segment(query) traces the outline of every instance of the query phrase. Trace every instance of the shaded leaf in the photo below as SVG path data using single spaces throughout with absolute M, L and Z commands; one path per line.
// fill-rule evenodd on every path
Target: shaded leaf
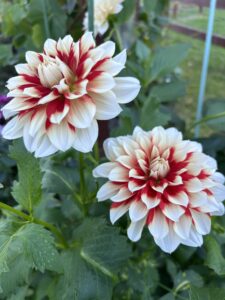
M 17 202 L 30 212 L 33 210 L 33 206 L 37 205 L 40 202 L 42 194 L 41 184 L 42 176 L 38 160 L 30 153 L 26 150 L 21 140 L 16 140 L 10 148 L 10 157 L 16 161 L 18 169 L 18 177 L 19 181 L 14 183 L 12 193 L 13 196 Z
M 212 237 L 211 236 L 207 236 L 205 239 L 206 258 L 205 262 L 208 267 L 212 269 L 219 275 L 225 275 L 225 260 L 221 252 L 221 250 L 220 246 L 216 240 Z
M 168 73 L 173 71 L 178 64 L 186 57 L 190 48 L 190 44 L 177 44 L 175 45 L 169 46 L 167 47 L 157 48 L 154 54 L 153 58 L 153 62 L 151 72 L 151 80 L 155 80 L 155 79 Z

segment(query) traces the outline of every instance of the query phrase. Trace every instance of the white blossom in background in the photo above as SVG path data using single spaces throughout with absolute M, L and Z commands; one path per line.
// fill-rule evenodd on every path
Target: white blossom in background
M 211 221 L 211 215 L 224 215 L 224 207 L 222 203 L 225 197 L 224 176 L 217 171 L 217 164 L 215 159 L 203 153 L 201 144 L 187 140 L 182 140 L 182 134 L 174 128 L 165 129 L 161 127 L 157 127 L 147 133 L 137 126 L 132 135 L 107 139 L 104 143 L 104 149 L 106 156 L 110 161 L 102 164 L 93 171 L 94 177 L 104 177 L 109 180 L 100 188 L 97 195 L 98 201 L 111 200 L 110 219 L 113 224 L 128 211 L 131 222 L 127 232 L 129 238 L 133 241 L 138 241 L 141 237 L 142 231 L 145 225 L 157 244 L 163 251 L 171 253 L 181 244 L 194 247 L 202 246 L 203 240 L 202 236 L 210 233 Z
M 95 0 L 94 3 L 94 31 L 97 36 L 98 33 L 102 35 L 108 30 L 109 26 L 108 19 L 110 15 L 118 14 L 123 8 L 122 3 L 125 0 Z M 88 12 L 86 12 L 83 23 L 84 29 L 84 30 L 88 30 Z
M 16 70 L 19 75 L 10 79 L 7 86 L 10 91 L 7 96 L 14 98 L 2 109 L 5 118 L 11 118 L 2 131 L 3 137 L 7 139 L 16 139 L 22 137 L 28 151 L 35 152 L 35 157 L 45 157 L 60 150 L 65 151 L 72 147 L 81 152 L 90 152 L 98 136 L 98 125 L 96 120 L 108 120 L 118 116 L 122 109 L 119 104 L 128 103 L 136 97 L 140 89 L 139 81 L 132 77 L 114 77 L 125 67 L 126 55 L 125 50 L 113 58 L 115 50 L 115 44 L 109 40 L 97 47 L 91 33 L 87 31 L 76 44 L 70 35 L 57 41 L 49 39 L 45 42 L 43 54 L 29 51 L 25 54 L 27 63 L 17 65 Z

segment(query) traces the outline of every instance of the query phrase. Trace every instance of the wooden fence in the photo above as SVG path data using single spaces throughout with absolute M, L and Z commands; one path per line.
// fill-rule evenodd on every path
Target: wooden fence
M 176 32 L 184 34 L 197 39 L 202 40 L 204 41 L 206 37 L 206 33 L 197 29 L 184 25 L 179 24 L 174 22 L 170 23 L 169 28 Z M 200 10 L 201 11 L 202 11 L 204 7 L 209 7 L 210 3 L 210 0 L 182 0 L 178 1 L 176 0 L 172 0 L 173 4 L 172 3 L 172 7 L 174 18 L 177 14 L 179 9 L 179 3 L 182 4 L 192 5 L 193 4 L 198 6 Z M 212 43 L 215 45 L 220 46 L 225 48 L 225 37 L 218 35 L 214 34 L 212 39 Z M 217 9 L 225 9 L 225 0 L 217 0 Z

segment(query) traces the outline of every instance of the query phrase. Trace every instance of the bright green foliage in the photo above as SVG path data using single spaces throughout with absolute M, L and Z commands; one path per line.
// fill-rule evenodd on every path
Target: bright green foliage
M 13 188 L 12 194 L 15 200 L 24 207 L 24 208 L 30 212 L 32 212 L 34 206 L 38 204 L 41 199 L 42 194 L 41 185 L 42 176 L 38 160 L 34 158 L 34 157 L 31 153 L 27 152 L 24 146 L 22 141 L 16 140 L 13 145 L 10 149 L 10 155 L 17 163 L 18 171 L 18 175 L 19 181 L 14 183 Z

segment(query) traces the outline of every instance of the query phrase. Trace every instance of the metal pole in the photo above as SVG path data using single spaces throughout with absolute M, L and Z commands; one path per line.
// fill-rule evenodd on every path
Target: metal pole
M 205 91 L 207 79 L 207 75 L 209 62 L 211 46 L 213 31 L 214 21 L 216 8 L 216 4 L 217 0 L 210 0 L 210 4 L 209 15 L 207 32 L 205 44 L 205 48 L 203 61 L 201 77 L 199 93 L 198 100 L 196 115 L 196 119 L 197 123 L 202 117 L 202 114 L 205 95 Z M 195 138 L 199 137 L 200 131 L 200 125 L 195 126 Z
M 94 0 L 88 0 L 88 29 L 89 31 L 94 33 Z

